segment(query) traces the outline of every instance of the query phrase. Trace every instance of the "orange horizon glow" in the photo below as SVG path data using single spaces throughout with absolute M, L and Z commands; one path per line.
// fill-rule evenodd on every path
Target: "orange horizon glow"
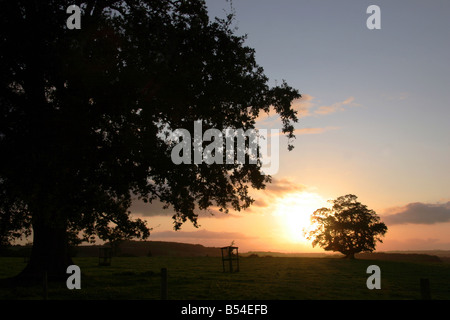
M 291 193 L 279 199 L 276 204 L 276 208 L 272 214 L 278 219 L 280 229 L 284 231 L 282 238 L 288 242 L 302 244 L 307 244 L 311 243 L 306 238 L 304 234 L 311 226 L 311 216 L 315 210 L 327 206 L 327 201 L 317 193 L 307 192 L 301 192 L 297 193 Z
M 301 185 L 292 183 L 292 180 L 278 179 L 265 190 L 255 192 L 255 204 L 248 209 L 241 212 L 232 211 L 228 214 L 218 213 L 213 216 L 201 215 L 198 220 L 199 228 L 195 228 L 189 222 L 183 225 L 180 231 L 173 231 L 171 214 L 150 216 L 138 214 L 133 216 L 147 220 L 149 227 L 153 228 L 149 241 L 167 241 L 197 244 L 210 247 L 220 247 L 229 245 L 233 240 L 241 252 L 260 251 L 290 253 L 332 253 L 317 247 L 313 248 L 310 240 L 306 239 L 303 231 L 311 225 L 310 216 L 316 210 L 323 207 L 329 207 L 331 198 L 325 197 L 313 189 L 308 189 Z M 412 224 L 388 225 L 388 231 L 382 242 L 377 244 L 376 251 L 405 250 L 420 250 L 447 249 L 449 223 L 426 225 Z M 386 213 L 381 210 L 378 214 L 382 221 L 386 217 Z M 372 208 L 371 202 L 364 198 L 360 201 Z

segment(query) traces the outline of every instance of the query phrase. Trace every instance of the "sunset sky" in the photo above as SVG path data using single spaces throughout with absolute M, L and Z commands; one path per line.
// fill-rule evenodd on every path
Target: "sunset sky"
M 376 248 L 381 251 L 397 250 L 450 249 L 450 43 L 450 1 L 364 1 L 236 0 L 232 2 L 236 13 L 237 34 L 248 34 L 246 44 L 256 50 L 256 58 L 273 84 L 286 80 L 288 84 L 299 90 L 303 97 L 293 105 L 299 112 L 300 120 L 296 127 L 295 150 L 287 152 L 287 138 L 280 138 L 280 169 L 266 190 L 252 193 L 257 202 L 245 212 L 213 215 L 202 213 L 199 219 L 200 228 L 196 229 L 187 223 L 178 233 L 172 230 L 171 210 L 161 210 L 158 204 L 149 205 L 137 204 L 131 209 L 135 216 L 145 217 L 153 230 L 149 240 L 175 241 L 202 244 L 208 246 L 227 246 L 233 241 L 244 251 L 263 250 L 291 252 L 323 251 L 319 248 L 314 249 L 302 237 L 301 229 L 307 225 L 308 215 L 326 204 L 326 200 L 350 193 L 357 195 L 361 202 L 377 212 L 389 228 L 383 243 Z M 381 9 L 381 30 L 370 30 L 366 27 L 367 7 L 376 3 Z M 211 16 L 224 17 L 231 8 L 226 0 L 208 0 L 207 5 Z M 258 123 L 259 128 L 281 128 L 281 122 L 274 116 L 263 116 Z

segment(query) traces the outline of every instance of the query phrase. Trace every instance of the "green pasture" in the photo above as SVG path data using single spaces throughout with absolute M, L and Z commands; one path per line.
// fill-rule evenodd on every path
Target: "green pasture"
M 411 300 L 420 299 L 420 278 L 428 278 L 430 282 L 432 299 L 446 300 L 450 298 L 450 263 L 398 262 L 375 260 L 349 260 L 330 258 L 244 257 L 240 259 L 240 273 L 223 273 L 221 258 L 211 257 L 195 257 L 191 258 L 171 257 L 114 257 L 111 266 L 99 266 L 97 258 L 74 258 L 74 263 L 78 265 L 83 273 L 80 290 L 69 290 L 64 284 L 48 283 L 47 299 L 160 299 L 161 268 L 168 268 L 168 298 L 178 300 L 210 299 L 214 300 L 241 299 L 250 300 L 271 299 L 284 300 L 327 299 L 402 299 Z M 0 299 L 43 299 L 43 290 L 41 286 L 33 287 L 0 287 Z M 18 273 L 25 265 L 22 258 L 0 258 L 0 279 L 10 277 Z M 369 290 L 366 285 L 366 280 L 371 275 L 366 273 L 367 267 L 373 264 L 381 268 L 381 290 Z

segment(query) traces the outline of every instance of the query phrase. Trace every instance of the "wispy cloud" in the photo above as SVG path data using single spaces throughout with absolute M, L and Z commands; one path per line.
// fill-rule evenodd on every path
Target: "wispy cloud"
M 307 190 L 306 186 L 286 178 L 281 179 L 277 179 L 273 178 L 272 183 L 268 184 L 267 183 L 266 189 L 262 190 L 265 194 L 265 195 L 272 196 L 279 196 L 280 194 L 297 192 L 301 192 Z
M 321 127 L 318 127 L 314 128 L 307 128 L 295 129 L 294 134 L 297 135 L 317 134 L 319 134 L 334 130 L 337 130 L 341 128 L 339 127 L 327 127 L 319 128 Z
M 352 102 L 356 99 L 353 97 L 349 97 L 343 101 L 337 102 L 333 104 L 329 105 L 321 106 L 314 110 L 314 113 L 318 115 L 326 115 L 338 112 L 346 111 L 346 107 L 356 105 Z
M 272 178 L 272 182 L 266 185 L 266 189 L 258 190 L 252 193 L 252 197 L 256 200 L 255 201 L 252 206 L 247 209 L 246 208 L 246 212 L 257 213 L 266 208 L 270 208 L 272 206 L 276 199 L 280 198 L 287 194 L 294 193 L 298 193 L 306 191 L 310 188 L 304 185 L 287 178 L 279 179 Z
M 359 106 L 359 104 L 355 103 L 355 97 L 351 96 L 342 101 L 339 101 L 329 105 L 320 105 L 318 101 L 316 101 L 316 97 L 311 95 L 305 94 L 300 99 L 294 100 L 292 104 L 292 108 L 298 112 L 299 117 L 316 116 L 328 115 L 333 113 L 345 111 L 348 107 L 352 107 Z
M 315 98 L 308 94 L 302 94 L 302 97 L 294 100 L 291 105 L 292 109 L 298 112 L 298 116 L 301 117 L 310 116 L 310 110 L 314 105 L 313 101 Z M 256 120 L 258 122 L 271 122 L 280 119 L 274 108 L 270 108 L 270 110 L 268 113 L 262 112 Z
M 217 232 L 205 230 L 199 230 L 197 231 L 167 231 L 153 232 L 151 236 L 153 240 L 158 239 L 187 239 L 185 238 L 194 239 L 251 239 L 256 238 L 241 233 L 235 232 Z
M 316 117 L 329 115 L 334 113 L 346 111 L 350 107 L 360 106 L 361 105 L 355 102 L 355 97 L 351 96 L 342 101 L 339 101 L 329 105 L 320 105 L 314 96 L 307 94 L 303 94 L 301 98 L 297 99 L 292 102 L 292 108 L 296 111 L 299 118 L 301 119 L 307 117 L 314 116 Z M 272 107 L 269 113 L 263 113 L 256 119 L 257 127 L 262 128 L 274 127 L 281 124 L 279 116 Z M 325 128 L 313 130 L 304 128 L 305 130 L 296 132 L 299 134 L 315 134 L 322 133 L 329 130 L 329 128 Z
M 450 222 L 450 200 L 449 202 L 440 204 L 432 204 L 417 202 L 408 204 L 401 207 L 391 208 L 386 210 L 387 215 L 383 217 L 383 221 L 388 225 L 411 224 L 432 224 Z
M 415 251 L 416 250 L 446 250 L 450 247 L 450 243 L 440 239 L 436 238 L 413 238 L 397 239 L 393 238 L 388 240 L 384 241 L 384 243 L 379 245 L 382 251 L 395 250 L 401 250 L 410 251 L 413 247 Z
M 251 191 L 250 194 L 254 201 L 252 205 L 243 212 L 237 213 L 232 210 L 227 214 L 219 212 L 218 208 L 213 207 L 207 211 L 203 211 L 201 215 L 202 218 L 211 217 L 216 218 L 241 217 L 248 213 L 260 213 L 264 210 L 271 207 L 274 203 L 276 199 L 280 198 L 287 194 L 304 192 L 310 189 L 309 187 L 287 178 L 278 179 L 273 177 L 271 183 L 266 184 L 265 189 L 255 190 Z
M 316 98 L 308 94 L 304 94 L 300 99 L 297 99 L 293 101 L 292 106 L 293 109 L 298 112 L 298 116 L 301 117 L 310 116 L 310 110 L 314 107 L 315 103 L 312 101 Z
M 130 211 L 134 214 L 136 214 L 146 216 L 169 216 L 173 215 L 173 212 L 165 209 L 162 207 L 164 206 L 162 202 L 156 201 L 151 202 L 153 203 L 145 203 L 142 201 L 136 199 L 132 204 L 130 208 Z
M 251 191 L 251 195 L 255 201 L 252 206 L 245 211 L 246 213 L 255 212 L 259 209 L 269 207 L 272 199 L 282 196 L 288 193 L 301 192 L 307 190 L 306 186 L 286 178 L 280 179 L 272 178 L 272 182 L 267 184 L 265 189 Z M 145 203 L 136 199 L 129 210 L 134 214 L 141 215 L 145 217 L 158 216 L 171 216 L 175 213 L 170 206 L 168 209 L 163 209 L 163 203 L 156 200 L 151 203 Z M 200 218 L 237 218 L 242 217 L 242 213 L 240 214 L 232 210 L 227 214 L 220 212 L 218 207 L 213 206 L 206 210 L 197 210 L 196 212 Z

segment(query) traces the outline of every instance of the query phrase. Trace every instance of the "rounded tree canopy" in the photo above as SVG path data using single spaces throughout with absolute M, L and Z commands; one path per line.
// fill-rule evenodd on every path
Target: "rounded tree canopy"
M 307 239 L 312 240 L 312 246 L 320 245 L 324 250 L 340 252 L 349 258 L 353 258 L 356 253 L 363 252 L 371 252 L 375 249 L 377 241 L 382 242 L 381 238 L 387 232 L 387 228 L 376 213 L 357 201 L 357 196 L 349 194 L 330 201 L 333 205 L 329 208 L 324 207 L 316 210 L 311 217 L 313 228 L 307 235 Z

